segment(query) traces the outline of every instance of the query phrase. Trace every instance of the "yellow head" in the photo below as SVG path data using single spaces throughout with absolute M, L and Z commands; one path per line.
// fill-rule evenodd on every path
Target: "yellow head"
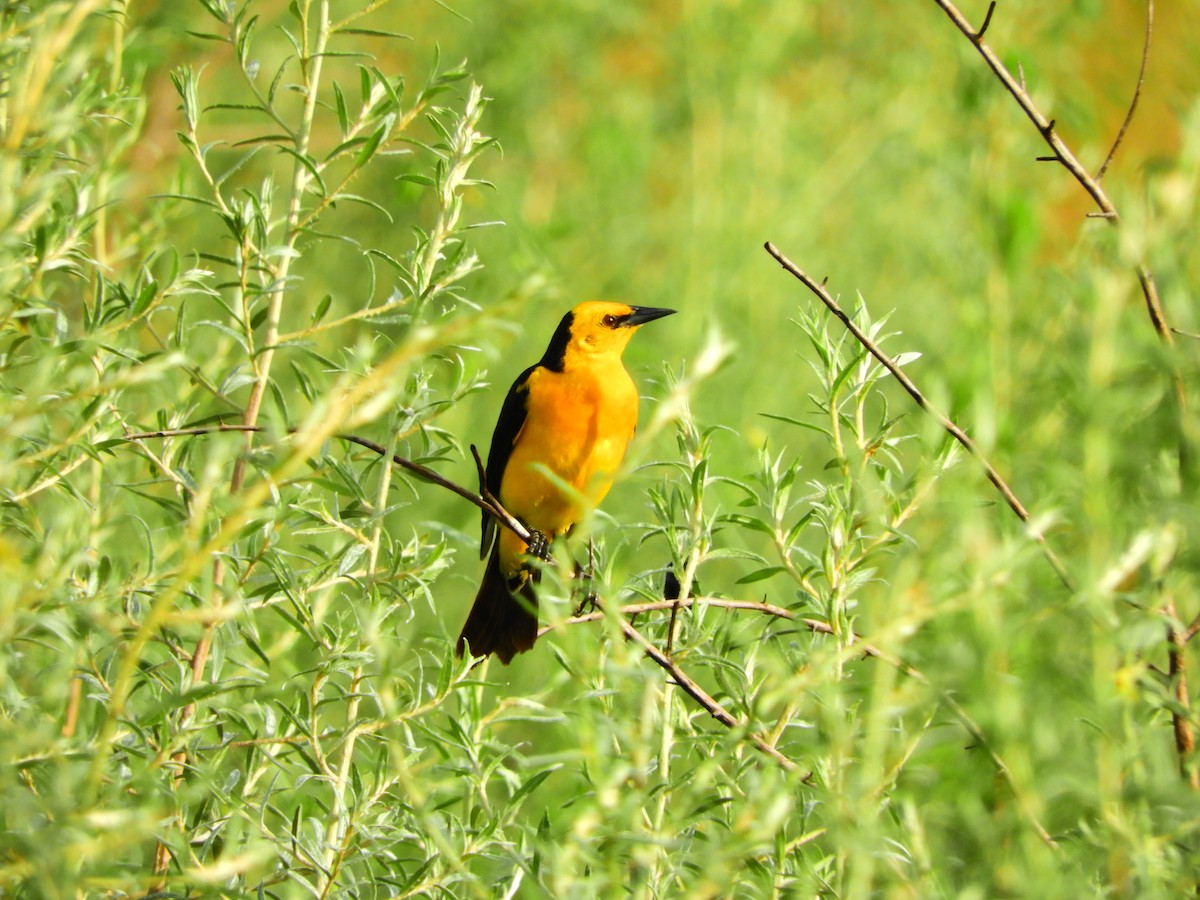
M 632 306 L 620 303 L 601 301 L 587 301 L 578 305 L 562 319 L 541 362 L 542 366 L 555 371 L 562 371 L 570 361 L 606 356 L 620 356 L 635 331 L 643 324 L 674 313 L 672 309 Z

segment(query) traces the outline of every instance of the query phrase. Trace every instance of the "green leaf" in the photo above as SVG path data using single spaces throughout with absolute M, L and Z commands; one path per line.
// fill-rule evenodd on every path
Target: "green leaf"
M 397 180 L 432 187 L 436 186 L 435 180 L 429 176 L 423 174 L 413 173 L 407 173 L 399 176 Z
M 366 165 L 375 154 L 390 131 L 392 125 L 387 120 L 375 129 L 367 139 L 357 155 L 355 162 L 355 167 L 360 168 Z
M 310 318 L 310 323 L 315 325 L 321 321 L 327 313 L 332 303 L 332 294 L 326 293 L 318 303 Z
M 343 92 L 338 84 L 335 81 L 332 86 L 334 91 L 336 112 L 339 124 L 340 132 L 343 137 L 349 132 L 351 125 L 349 113 Z
M 374 37 L 381 37 L 393 39 L 412 40 L 411 36 L 403 33 L 387 31 L 375 29 L 344 27 L 346 28 L 337 29 L 335 33 L 347 35 L 358 35 Z
M 766 559 L 759 554 L 746 550 L 730 547 L 712 549 L 704 554 L 704 560 L 706 561 L 721 559 L 736 559 L 747 560 L 761 563 L 765 563 Z
M 749 584 L 765 580 L 787 571 L 786 567 L 780 566 L 774 566 L 758 570 L 740 578 L 734 583 L 739 584 Z
M 534 791 L 552 774 L 557 771 L 557 767 L 543 770 L 536 773 L 524 782 L 516 792 L 515 791 L 510 799 L 510 806 L 515 807 L 520 800 Z
M 828 437 L 832 438 L 830 431 L 826 428 L 794 417 L 777 414 L 767 413 L 759 413 L 758 415 L 817 432 Z

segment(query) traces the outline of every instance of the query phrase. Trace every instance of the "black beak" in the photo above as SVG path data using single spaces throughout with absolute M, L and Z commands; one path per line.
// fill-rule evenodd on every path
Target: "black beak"
M 632 312 L 621 321 L 621 327 L 635 327 L 666 316 L 676 313 L 676 310 L 664 308 L 642 307 L 631 307 Z

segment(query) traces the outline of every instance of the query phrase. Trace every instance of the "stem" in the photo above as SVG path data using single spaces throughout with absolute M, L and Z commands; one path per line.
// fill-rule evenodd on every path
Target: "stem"
M 1035 127 L 1053 152 L 1055 160 L 1061 163 L 1092 198 L 1105 217 L 1113 222 L 1117 222 L 1117 210 L 1098 181 L 1092 177 L 1054 130 L 1055 120 L 1048 120 L 1040 111 L 1022 84 L 1015 79 L 992 49 L 983 39 L 982 32 L 977 32 L 950 0 L 934 0 L 962 33 L 968 37 L 981 56 Z
M 695 571 L 707 549 L 704 525 L 704 493 L 708 478 L 704 476 L 692 493 L 692 502 L 688 511 L 688 524 L 691 540 L 691 548 L 680 576 L 679 594 L 682 598 L 690 595 L 695 578 Z M 662 701 L 662 729 L 659 752 L 659 777 L 664 787 L 670 783 L 670 766 L 675 739 L 675 694 L 669 682 L 664 685 Z M 686 402 L 681 412 L 679 427 L 683 433 L 693 477 L 704 460 L 704 447 L 697 433 Z M 681 624 L 677 616 L 680 606 L 673 606 L 668 628 L 665 656 L 672 656 Z M 654 824 L 656 832 L 662 834 L 670 792 L 665 789 L 660 792 Z M 689 484 L 695 484 L 694 478 L 689 477 Z M 663 860 L 659 856 L 657 869 Z
M 305 0 L 301 8 L 301 20 L 305 54 L 301 60 L 305 94 L 305 101 L 297 134 L 290 201 L 285 224 L 285 245 L 288 251 L 282 256 L 272 282 L 261 352 L 251 355 L 256 377 L 246 408 L 242 423 L 248 426 L 256 425 L 268 384 L 278 338 L 282 309 L 296 243 L 301 232 L 297 227 L 301 217 L 303 198 L 312 176 L 299 159 L 308 156 L 325 52 L 330 30 L 328 0 L 319 0 L 317 32 L 313 49 L 308 53 L 310 0 Z M 231 486 L 232 492 L 239 490 L 244 480 L 247 461 L 243 456 L 235 465 Z M 247 435 L 247 450 L 252 446 L 252 438 Z
M 329 823 L 327 827 L 323 863 L 319 870 L 318 886 L 321 900 L 328 897 L 337 882 L 337 874 L 340 862 L 345 856 L 345 841 L 350 831 L 351 815 L 346 802 L 347 789 L 354 757 L 355 744 L 359 734 L 356 724 L 360 702 L 359 686 L 363 678 L 363 666 L 357 666 L 352 674 L 346 710 L 348 729 L 342 748 L 337 774 L 332 786 L 333 792 L 333 804 L 329 814 Z

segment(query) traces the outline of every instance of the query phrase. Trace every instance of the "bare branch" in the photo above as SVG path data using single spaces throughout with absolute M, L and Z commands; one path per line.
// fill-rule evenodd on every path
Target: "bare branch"
M 152 439 L 162 439 L 183 436 L 197 436 L 225 432 L 261 432 L 266 430 L 266 426 L 249 426 L 241 424 L 217 423 L 219 424 L 164 430 L 129 433 L 121 435 L 119 439 L 130 441 L 138 441 Z
M 394 464 L 456 494 L 494 517 L 502 524 L 523 539 L 527 539 L 531 534 L 519 521 L 505 510 L 492 497 L 492 502 L 445 478 L 432 469 L 395 454 L 389 457 Z M 354 435 L 338 434 L 338 438 L 367 448 L 387 458 L 387 449 L 376 443 Z
M 1062 164 L 1088 193 L 1102 212 L 1109 214 L 1114 223 L 1117 218 L 1116 208 L 1098 181 L 1092 177 L 1054 130 L 1055 121 L 1047 118 L 1041 113 L 1021 82 L 1015 79 L 992 49 L 982 38 L 982 31 L 976 31 L 964 16 L 950 0 L 934 0 L 956 26 L 971 42 L 1041 135 L 1054 154 L 1054 159 Z
M 945 430 L 974 457 L 983 468 L 987 477 L 999 492 L 1009 507 L 1026 526 L 1028 534 L 1039 544 L 1047 560 L 1068 590 L 1073 590 L 1073 583 L 1062 562 L 1049 546 L 1042 534 L 1032 527 L 1030 515 L 1005 480 L 968 435 L 948 417 L 933 407 L 928 400 L 898 365 L 886 354 L 850 319 L 824 287 L 816 282 L 779 251 L 770 241 L 764 245 L 768 253 L 787 271 L 808 287 L 843 324 L 860 343 L 891 373 L 919 407 L 935 418 Z
M 811 631 L 824 634 L 834 634 L 832 626 L 822 620 L 800 617 L 788 609 L 763 602 L 737 600 L 715 597 L 688 597 L 622 605 L 619 611 L 623 616 L 634 616 L 647 612 L 690 608 L 698 604 L 719 608 L 754 611 L 775 617 L 799 622 Z M 564 626 L 604 620 L 606 614 L 600 610 L 563 619 L 559 624 Z M 557 625 L 545 625 L 539 631 L 539 638 L 555 629 Z M 878 655 L 873 648 L 867 646 L 863 649 L 869 655 Z
M 531 535 L 529 529 L 519 520 L 507 512 L 499 500 L 490 490 L 487 484 L 486 472 L 484 464 L 476 445 L 471 444 L 470 449 L 476 464 L 480 496 L 484 500 L 484 504 L 481 508 L 490 513 L 523 540 L 527 540 Z
M 1153 276 L 1144 265 L 1138 267 L 1137 274 L 1152 322 L 1156 331 L 1165 344 L 1174 345 L 1173 329 L 1167 323 Z M 1182 382 L 1177 388 L 1182 390 Z
M 1097 180 L 1102 179 L 1110 165 L 1133 119 L 1140 97 L 1146 73 L 1153 29 L 1154 7 L 1154 0 L 1147 0 L 1146 21 L 1144 41 L 1139 71 L 1135 90 L 1128 110 L 1113 144 L 1098 171 L 1096 176 Z
M 990 25 L 997 4 L 996 0 L 991 0 L 983 22 L 979 29 L 975 34 L 973 38 L 973 43 L 979 43 L 983 38 Z

